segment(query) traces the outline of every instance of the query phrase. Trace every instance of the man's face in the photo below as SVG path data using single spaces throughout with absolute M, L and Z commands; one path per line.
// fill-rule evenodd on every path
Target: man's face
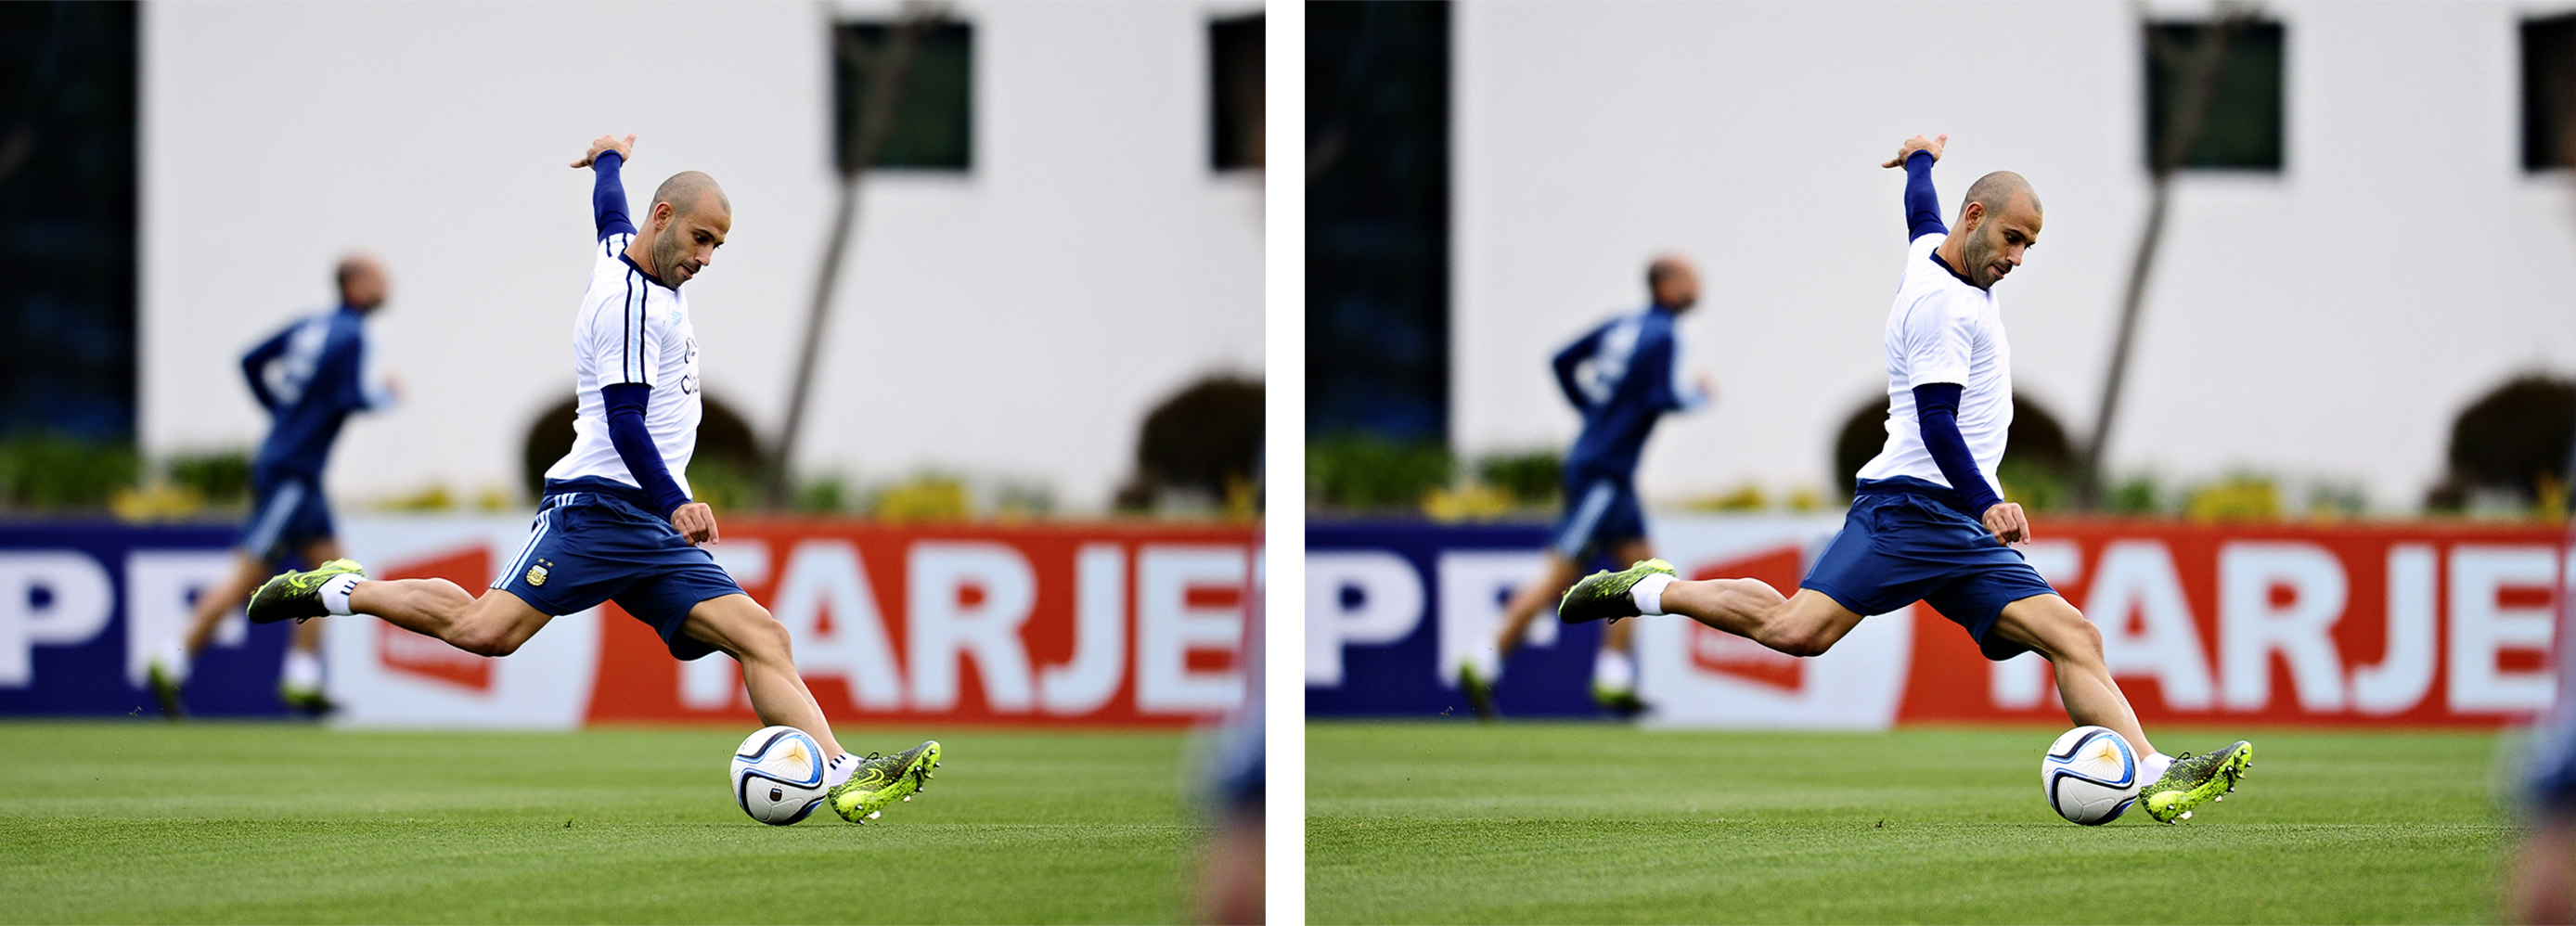
M 701 272 L 711 263 L 714 252 L 724 241 L 730 227 L 730 211 L 712 194 L 701 195 L 697 207 L 683 214 L 675 210 L 662 222 L 659 234 L 653 239 L 652 250 L 656 271 L 666 285 L 676 288 Z M 657 212 L 668 208 L 668 204 L 657 204 Z
M 1699 285 L 1694 268 L 1687 263 L 1676 262 L 1670 271 L 1655 284 L 1653 295 L 1657 303 L 1677 313 L 1688 309 L 1695 303 L 1699 293 Z
M 389 282 L 382 269 L 370 263 L 363 266 L 349 277 L 342 287 L 342 298 L 346 304 L 362 311 L 371 311 L 381 306 L 389 295 Z
M 1963 271 L 1980 288 L 1990 287 L 2023 263 L 2027 250 L 2035 244 L 2042 225 L 2042 215 L 2033 205 L 2029 196 L 2015 196 L 2008 208 L 1984 213 L 1973 221 L 1975 226 L 1962 243 Z

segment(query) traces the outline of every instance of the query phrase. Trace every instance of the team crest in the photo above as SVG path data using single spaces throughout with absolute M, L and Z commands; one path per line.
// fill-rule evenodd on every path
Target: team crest
M 541 559 L 529 569 L 525 576 L 527 583 L 534 588 L 544 585 L 549 575 L 549 562 Z

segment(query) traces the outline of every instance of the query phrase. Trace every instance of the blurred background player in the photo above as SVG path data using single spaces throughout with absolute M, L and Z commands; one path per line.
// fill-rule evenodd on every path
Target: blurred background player
M 1531 620 L 1575 582 L 1585 568 L 1605 552 L 1619 564 L 1652 558 L 1633 480 L 1644 442 L 1665 412 L 1694 410 L 1707 402 L 1713 387 L 1704 374 L 1691 384 L 1680 381 L 1682 347 L 1675 321 L 1696 304 L 1700 287 L 1694 266 L 1679 254 L 1654 257 L 1646 273 L 1651 305 L 1640 312 L 1608 321 L 1558 352 L 1551 363 L 1562 393 L 1583 416 L 1582 430 L 1564 462 L 1564 514 L 1555 529 L 1541 574 L 1512 595 L 1493 645 L 1476 649 L 1455 669 L 1460 685 L 1480 719 L 1495 716 L 1493 693 L 1508 657 L 1521 645 Z M 1595 665 L 1592 694 L 1600 706 L 1629 716 L 1641 711 L 1629 626 L 1615 623 L 1604 630 Z
M 237 607 L 293 553 L 307 568 L 342 556 L 320 478 L 344 419 L 352 412 L 385 409 L 394 399 L 394 384 L 370 380 L 365 319 L 381 308 L 389 295 L 389 279 L 374 257 L 357 253 L 340 260 L 335 271 L 339 307 L 297 321 L 250 350 L 240 364 L 254 397 L 272 417 L 272 429 L 252 465 L 254 507 L 237 546 L 235 572 L 220 585 L 200 592 L 183 636 L 167 642 L 148 662 L 148 679 L 164 714 L 174 719 L 183 715 L 182 692 L 197 656 L 208 646 L 222 617 Z M 323 692 L 318 623 L 296 627 L 281 672 L 279 695 L 291 708 L 318 714 L 331 708 Z
M 2556 681 L 2552 709 L 2541 716 L 2535 727 L 2523 783 L 2529 803 L 2528 830 L 2508 876 L 2505 916 L 2508 923 L 2557 924 L 2576 922 L 2576 633 L 2570 633 L 2569 583 L 2563 583 L 2555 601 Z M 2555 513 L 2567 523 L 2565 547 L 2576 547 L 2576 498 L 2569 499 L 2568 508 Z M 2562 472 L 2576 479 L 2576 448 L 2571 448 L 2571 457 Z
M 2106 662 L 2102 632 L 2053 589 L 2012 545 L 2031 538 L 2022 506 L 2002 499 L 1986 476 L 2001 461 L 2012 416 L 2010 350 L 1992 287 L 2022 263 L 2044 221 L 2040 201 L 2023 177 L 2007 171 L 1990 172 L 1968 188 L 1953 235 L 1942 223 L 1931 174 L 1947 140 L 1911 137 L 1883 167 L 1904 169 L 1909 256 L 1884 332 L 1890 403 L 1883 450 L 1862 469 L 1848 518 L 1791 598 L 1757 579 L 1679 580 L 1670 564 L 1649 558 L 1621 571 L 1596 573 L 1570 589 L 1559 609 L 1567 623 L 1677 613 L 1792 656 L 1820 656 L 1868 615 L 1892 613 L 1920 599 L 1970 633 L 1988 659 L 2001 661 L 2035 650 L 2051 663 L 2069 719 L 2118 731 L 2140 755 L 2138 804 L 2159 822 L 2173 823 L 2232 789 L 2251 761 L 2251 745 L 2241 739 L 2205 756 L 2164 756 L 2151 745 Z
M 479 598 L 444 578 L 369 581 L 361 564 L 341 558 L 272 578 L 255 593 L 246 612 L 255 623 L 364 613 L 487 658 L 509 655 L 557 615 L 577 613 L 611 600 L 654 629 L 677 660 L 694 660 L 721 651 L 737 659 L 749 701 L 763 723 L 803 729 L 831 756 L 824 776 L 834 811 L 855 824 L 921 789 L 940 759 L 940 743 L 929 740 L 895 755 L 859 757 L 843 749 L 795 666 L 788 630 L 748 595 L 702 546 L 719 540 L 711 506 L 693 499 L 684 480 L 703 414 L 698 344 L 681 287 L 708 267 L 732 226 L 730 201 L 712 178 L 696 170 L 674 174 L 656 189 L 641 230 L 632 223 L 619 171 L 635 140 L 599 137 L 571 167 L 594 169 L 594 269 L 573 326 L 578 406 L 575 443 L 548 472 L 536 522 L 526 545 Z

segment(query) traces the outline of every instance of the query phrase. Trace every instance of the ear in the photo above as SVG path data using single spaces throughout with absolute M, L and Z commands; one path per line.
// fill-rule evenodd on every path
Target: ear
M 651 225 L 657 229 L 665 226 L 671 219 L 675 211 L 673 205 L 668 202 L 655 202 L 651 209 L 649 221 Z

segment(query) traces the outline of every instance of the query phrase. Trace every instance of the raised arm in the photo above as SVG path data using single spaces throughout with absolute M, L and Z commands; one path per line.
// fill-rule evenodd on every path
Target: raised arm
M 1941 155 L 1946 143 L 1945 134 L 1928 140 L 1918 135 L 1904 142 L 1895 158 L 1882 164 L 1883 168 L 1904 167 L 1907 177 L 1904 198 L 1909 241 L 1934 233 L 1947 233 L 1940 216 L 1939 201 L 1931 179 L 1931 169 Z
M 629 133 L 622 141 L 612 136 L 603 136 L 593 142 L 584 157 L 572 163 L 573 168 L 592 167 L 596 173 L 593 197 L 595 226 L 598 238 L 603 240 L 615 234 L 633 234 L 636 229 L 632 224 L 619 171 L 623 161 L 630 155 L 635 136 Z

